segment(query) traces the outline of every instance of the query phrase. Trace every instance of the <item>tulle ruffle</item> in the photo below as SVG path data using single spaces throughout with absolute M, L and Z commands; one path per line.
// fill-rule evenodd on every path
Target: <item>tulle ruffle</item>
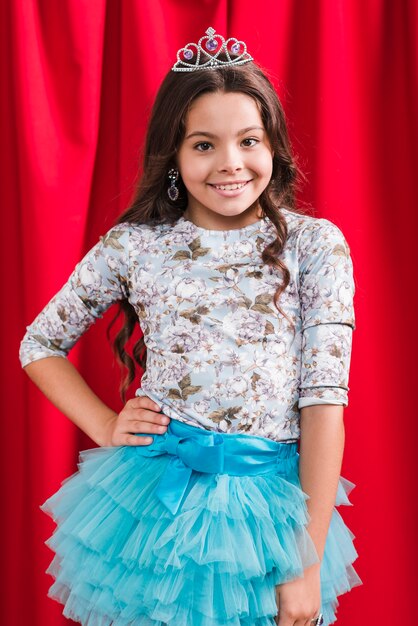
M 277 472 L 249 477 L 193 472 L 181 509 L 174 517 L 156 497 L 154 491 L 170 459 L 168 455 L 149 458 L 140 455 L 137 447 L 87 449 L 81 453 L 78 472 L 64 481 L 60 489 L 40 507 L 56 521 L 58 527 L 46 543 L 56 553 L 47 571 L 55 580 L 47 595 L 64 605 L 63 615 L 86 626 L 240 626 L 274 626 L 277 613 L 275 586 L 303 575 L 303 570 L 319 560 L 313 543 L 306 529 L 309 518 L 306 505 L 307 495 L 301 490 L 298 475 L 298 456 L 283 459 Z M 352 565 L 358 555 L 353 544 L 354 535 L 346 526 L 338 511 L 334 508 L 321 567 L 321 598 L 325 626 L 335 622 L 339 596 L 362 583 Z M 355 485 L 341 476 L 335 505 L 350 505 L 349 494 Z

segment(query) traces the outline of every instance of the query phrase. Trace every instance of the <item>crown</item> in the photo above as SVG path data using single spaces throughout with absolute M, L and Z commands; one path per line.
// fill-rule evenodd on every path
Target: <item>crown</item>
M 177 62 L 172 66 L 172 71 L 183 72 L 187 72 L 205 69 L 216 69 L 221 67 L 244 64 L 254 59 L 247 52 L 247 47 L 245 43 L 234 38 L 230 38 L 226 40 L 211 27 L 205 31 L 206 35 L 200 38 L 198 43 L 189 43 L 184 47 L 177 51 Z M 227 60 L 223 61 L 218 56 L 224 51 Z M 196 55 L 194 63 L 188 62 Z M 232 59 L 231 54 L 234 55 Z

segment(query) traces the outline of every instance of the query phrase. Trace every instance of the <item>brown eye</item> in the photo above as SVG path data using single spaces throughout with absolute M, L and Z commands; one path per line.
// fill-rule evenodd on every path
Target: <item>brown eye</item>
M 259 143 L 259 140 L 255 138 L 245 138 L 242 143 L 248 142 L 253 142 L 255 142 L 250 144 L 248 143 L 246 145 L 246 147 L 251 147 Z
M 207 151 L 207 147 L 210 147 L 211 145 L 210 143 L 206 142 L 202 142 L 200 143 L 195 145 L 194 148 L 200 151 Z M 204 146 L 203 148 L 201 147 Z

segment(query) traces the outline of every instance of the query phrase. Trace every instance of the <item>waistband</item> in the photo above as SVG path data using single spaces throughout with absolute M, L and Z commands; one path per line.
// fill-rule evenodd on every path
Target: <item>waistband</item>
M 161 435 L 153 435 L 153 444 L 134 447 L 139 455 L 152 457 L 167 454 L 172 456 L 156 488 L 156 495 L 173 514 L 177 512 L 188 485 L 193 470 L 204 473 L 227 474 L 241 476 L 248 475 L 253 476 L 277 471 L 281 463 L 290 458 L 297 456 L 297 442 L 287 444 L 262 437 L 237 433 L 219 433 L 203 429 L 171 419 L 166 432 Z

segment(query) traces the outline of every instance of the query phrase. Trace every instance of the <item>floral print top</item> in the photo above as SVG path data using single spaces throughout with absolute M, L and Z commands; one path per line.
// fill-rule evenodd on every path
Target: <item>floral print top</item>
M 260 257 L 265 246 L 275 239 L 275 228 L 268 217 L 237 230 L 207 230 L 182 217 L 173 224 L 152 225 L 124 223 L 112 227 L 78 264 L 66 283 L 28 327 L 19 349 L 22 367 L 33 361 L 51 356 L 65 357 L 84 332 L 116 301 L 127 298 L 136 311 L 147 348 L 147 368 L 136 394 L 152 397 L 169 417 L 203 428 L 227 433 L 242 432 L 287 442 L 300 439 L 300 408 L 317 404 L 348 404 L 347 395 L 352 338 L 355 322 L 353 303 L 354 287 L 353 270 L 349 247 L 340 229 L 329 220 L 300 214 L 281 208 L 288 227 L 288 236 L 281 257 L 290 272 L 290 283 L 277 302 L 294 325 L 294 329 L 274 305 L 273 298 L 281 279 L 281 270 L 266 265 Z

